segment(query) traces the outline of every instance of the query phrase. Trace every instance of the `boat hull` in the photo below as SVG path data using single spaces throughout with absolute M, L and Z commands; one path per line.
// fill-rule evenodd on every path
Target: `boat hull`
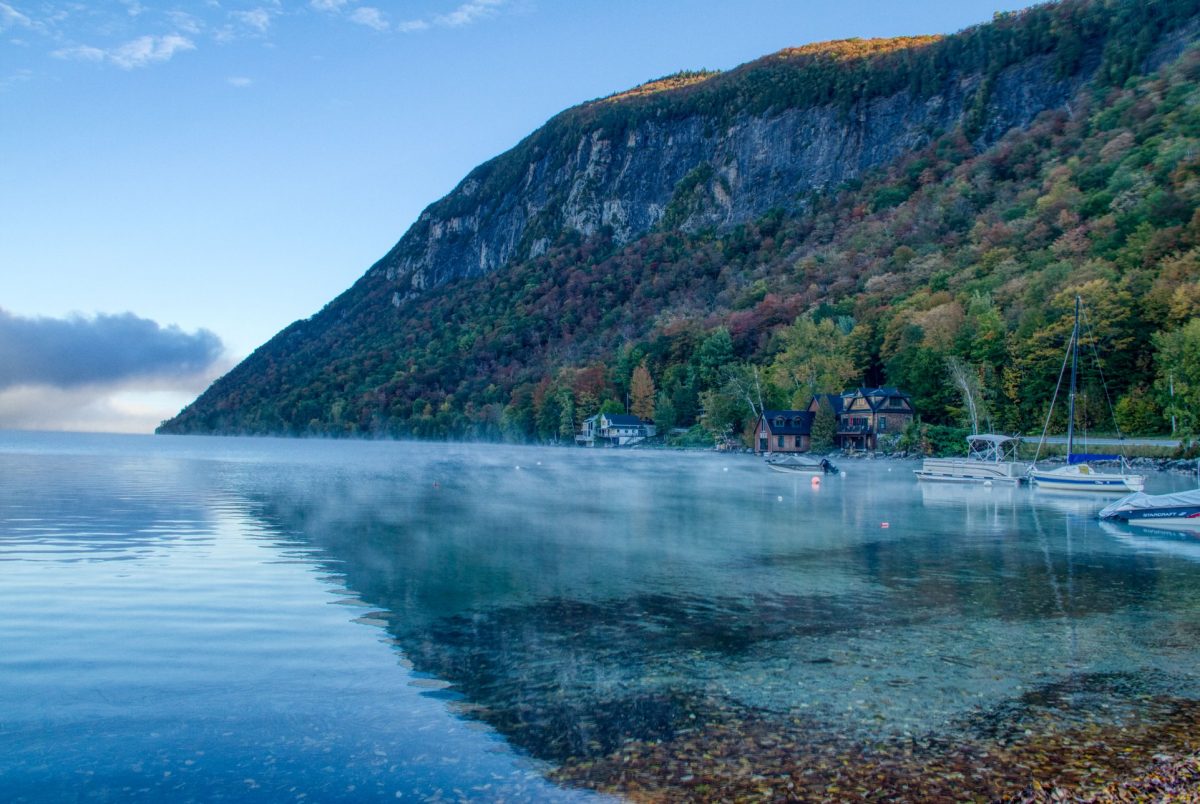
M 1079 467 L 1065 467 L 1061 469 L 1048 471 L 1034 471 L 1030 473 L 1031 480 L 1037 487 L 1049 490 L 1112 493 L 1125 494 L 1132 491 L 1141 491 L 1144 487 L 1145 480 L 1142 476 L 1091 472 L 1082 473 L 1070 471 Z
M 926 482 L 973 483 L 991 482 L 995 484 L 1003 483 L 1017 485 L 1021 483 L 1028 468 L 1026 464 L 1011 462 L 993 462 L 964 459 L 926 459 L 920 469 L 913 471 L 918 480 Z
M 923 470 L 914 470 L 914 474 L 919 481 L 928 482 L 970 484 L 978 484 L 991 483 L 996 484 L 1019 485 L 1024 479 L 1020 477 L 1000 476 L 977 476 L 944 474 L 933 472 L 927 472 Z
M 821 464 L 809 465 L 798 465 L 776 464 L 768 463 L 767 466 L 774 471 L 787 474 L 802 474 L 817 475 L 826 473 L 825 468 Z

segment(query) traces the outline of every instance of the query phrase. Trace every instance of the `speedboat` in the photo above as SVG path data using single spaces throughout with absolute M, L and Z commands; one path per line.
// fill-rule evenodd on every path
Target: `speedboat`
M 835 473 L 838 469 L 826 458 L 817 459 L 812 457 L 793 454 L 772 454 L 765 459 L 766 465 L 772 470 L 783 473 L 802 474 L 818 474 Z
M 1101 519 L 1112 519 L 1124 521 L 1131 525 L 1176 529 L 1200 530 L 1200 488 L 1194 490 L 1158 495 L 1148 495 L 1140 492 L 1129 495 L 1103 508 L 1098 514 Z
M 966 483 L 986 483 L 1018 485 L 1022 482 L 1029 468 L 1028 464 L 1014 460 L 1020 439 L 996 434 L 975 434 L 967 437 L 968 455 L 964 458 L 925 458 L 920 469 L 913 470 L 917 479 L 923 481 Z

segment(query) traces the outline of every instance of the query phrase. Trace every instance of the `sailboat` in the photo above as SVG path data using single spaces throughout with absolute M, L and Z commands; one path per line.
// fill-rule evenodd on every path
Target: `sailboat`
M 1067 437 L 1067 465 L 1051 469 L 1039 469 L 1035 462 L 1029 473 L 1031 480 L 1038 488 L 1065 491 L 1077 491 L 1126 493 L 1143 491 L 1145 484 L 1144 476 L 1124 473 L 1125 464 L 1123 456 L 1117 455 L 1074 453 L 1074 444 L 1075 401 L 1076 401 L 1081 298 L 1076 295 L 1074 324 L 1068 348 L 1071 359 L 1071 372 L 1068 402 Z M 1113 460 L 1122 460 L 1122 471 L 1118 473 L 1098 471 L 1089 465 L 1088 461 Z M 1041 438 L 1045 439 L 1045 427 Z

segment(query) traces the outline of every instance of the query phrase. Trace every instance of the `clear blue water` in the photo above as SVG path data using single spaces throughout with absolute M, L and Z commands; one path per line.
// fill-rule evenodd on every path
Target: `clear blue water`
M 807 720 L 814 740 L 871 743 L 918 738 L 959 739 L 1018 728 L 1039 705 L 1063 723 L 1122 721 L 1147 700 L 1200 699 L 1200 539 L 1103 525 L 1093 518 L 1107 498 L 917 485 L 909 464 L 859 461 L 820 484 L 767 471 L 751 456 L 421 444 L 39 434 L 0 432 L 0 800 L 170 800 L 575 799 L 592 794 L 548 778 L 563 763 L 608 756 L 630 742 L 671 741 L 715 714 Z M 1194 486 L 1194 479 L 1165 475 L 1150 478 L 1151 493 Z

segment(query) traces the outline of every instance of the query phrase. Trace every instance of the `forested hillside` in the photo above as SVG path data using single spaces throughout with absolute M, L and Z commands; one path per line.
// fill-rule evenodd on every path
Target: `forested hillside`
M 990 429 L 1039 432 L 1058 375 L 1076 293 L 1088 309 L 1082 425 L 1106 428 L 1110 398 L 1125 431 L 1162 433 L 1172 411 L 1184 430 L 1200 431 L 1200 52 L 1193 50 L 1200 2 L 1075 0 L 1009 15 L 952 37 L 819 46 L 784 52 L 723 74 L 683 74 L 568 111 L 513 150 L 472 173 L 452 195 L 432 206 L 391 253 L 324 311 L 281 332 L 159 431 L 360 435 L 553 441 L 569 439 L 581 419 L 606 405 L 653 417 L 661 428 L 701 425 L 709 434 L 742 434 L 759 404 L 778 408 L 804 404 L 813 392 L 887 383 L 910 391 L 925 423 L 962 424 L 961 384 L 983 398 Z M 592 155 L 571 169 L 564 144 L 605 138 L 650 148 L 670 126 L 696 132 L 692 150 L 668 160 L 678 177 L 667 187 L 638 190 L 616 220 L 587 209 L 613 210 L 613 199 L 581 202 L 580 179 L 617 169 Z M 806 158 L 796 136 L 772 139 L 789 113 L 813 123 L 813 108 L 856 140 L 853 165 L 835 163 L 747 182 L 754 165 L 738 160 L 743 143 L 778 145 L 777 166 Z M 918 133 L 885 116 L 925 108 Z M 621 182 L 595 178 L 592 193 L 623 192 Z

